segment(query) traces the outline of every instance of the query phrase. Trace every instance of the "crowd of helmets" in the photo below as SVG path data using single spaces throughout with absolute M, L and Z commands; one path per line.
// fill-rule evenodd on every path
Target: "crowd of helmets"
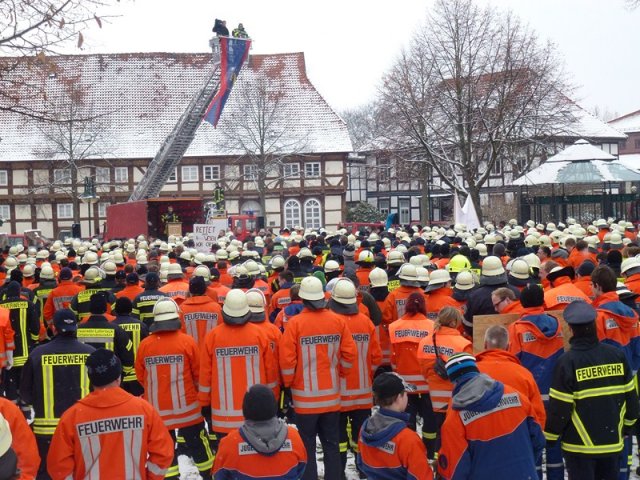
M 330 232 L 324 229 L 313 231 L 300 228 L 285 229 L 278 235 L 267 232 L 244 243 L 228 235 L 219 237 L 210 254 L 197 251 L 190 234 L 184 237 L 169 236 L 167 240 L 149 241 L 142 235 L 135 239 L 109 241 L 101 244 L 95 239 L 89 242 L 70 238 L 52 243 L 47 249 L 25 248 L 21 245 L 11 246 L 2 266 L 9 272 L 19 266 L 25 279 L 36 275 L 44 279 L 53 279 L 60 262 L 83 275 L 86 283 L 117 274 L 120 265 L 135 262 L 138 274 L 144 278 L 150 263 L 155 264 L 162 283 L 179 268 L 189 265 L 201 266 L 194 271 L 195 275 L 209 278 L 218 261 L 224 261 L 229 267 L 228 275 L 239 278 L 267 276 L 268 271 L 283 269 L 289 256 L 293 254 L 306 265 L 322 266 L 325 273 L 343 270 L 350 262 L 369 263 L 379 267 L 398 267 L 407 262 L 416 269 L 406 268 L 397 272 L 398 277 L 409 276 L 425 287 L 428 283 L 455 281 L 455 289 L 459 291 L 471 290 L 478 279 L 483 259 L 488 256 L 512 258 L 506 267 L 514 278 L 527 278 L 533 269 L 539 269 L 547 251 L 550 259 L 562 262 L 567 258 L 566 242 L 582 240 L 594 251 L 617 251 L 635 241 L 635 227 L 631 222 L 600 219 L 584 226 L 570 217 L 565 223 L 536 223 L 530 220 L 522 226 L 514 219 L 496 225 L 487 223 L 482 227 L 471 230 L 461 223 L 450 228 L 413 226 L 404 230 L 389 229 L 383 232 L 349 232 L 345 229 Z M 377 270 L 371 273 L 371 284 L 387 283 L 388 279 L 384 270 Z M 613 254 L 608 263 L 617 271 L 622 259 Z

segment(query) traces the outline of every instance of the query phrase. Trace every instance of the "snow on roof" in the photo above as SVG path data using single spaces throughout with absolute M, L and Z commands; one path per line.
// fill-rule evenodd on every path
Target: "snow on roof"
M 574 103 L 576 109 L 572 112 L 575 117 L 576 123 L 568 127 L 568 135 L 572 134 L 578 137 L 594 139 L 603 139 L 624 140 L 628 137 L 616 126 L 612 126 L 599 119 L 583 108 Z
M 632 181 L 640 181 L 640 172 L 619 161 L 613 156 L 590 144 L 585 140 L 581 139 L 557 154 L 549 158 L 546 162 L 517 179 L 512 184 L 517 185 L 566 184 L 583 184 L 607 182 Z
M 83 104 L 91 106 L 91 113 L 105 115 L 99 121 L 102 128 L 102 157 L 111 158 L 153 158 L 164 140 L 173 128 L 194 94 L 200 89 L 212 67 L 210 53 L 131 53 L 127 54 L 88 55 L 52 57 L 53 67 L 21 64 L 15 74 L 28 78 L 52 98 L 65 89 L 81 92 Z M 346 124 L 331 108 L 307 78 L 303 53 L 252 55 L 241 72 L 224 110 L 217 130 L 205 121 L 201 124 L 185 156 L 214 156 L 232 153 L 217 147 L 224 119 L 242 114 L 233 102 L 249 78 L 260 73 L 279 78 L 283 99 L 280 104 L 286 113 L 286 131 L 290 137 L 305 137 L 304 153 L 352 152 L 352 146 Z M 51 149 L 44 155 L 45 145 L 50 142 L 38 122 L 9 112 L 0 112 L 0 161 L 23 161 L 52 158 Z M 42 108 L 43 97 L 32 96 L 32 108 Z M 293 139 L 287 144 L 296 144 Z
M 569 161 L 570 162 L 600 160 L 611 161 L 616 159 L 616 157 L 595 146 L 591 145 L 588 141 L 581 139 L 570 146 L 564 149 L 558 153 L 547 159 L 546 163 L 553 162 Z
M 619 163 L 632 170 L 640 172 L 640 154 L 621 154 L 619 157 Z
M 615 128 L 620 131 L 626 133 L 640 132 L 640 110 L 638 110 L 609 121 L 608 123 Z

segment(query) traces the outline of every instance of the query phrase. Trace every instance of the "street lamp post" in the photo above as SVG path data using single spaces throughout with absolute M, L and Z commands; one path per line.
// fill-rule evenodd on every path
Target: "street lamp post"
M 93 210 L 92 206 L 101 198 L 96 194 L 96 189 L 94 179 L 91 177 L 85 177 L 84 182 L 84 191 L 79 197 L 82 202 L 88 205 L 89 227 L 89 239 L 93 236 L 94 227 L 93 216 Z

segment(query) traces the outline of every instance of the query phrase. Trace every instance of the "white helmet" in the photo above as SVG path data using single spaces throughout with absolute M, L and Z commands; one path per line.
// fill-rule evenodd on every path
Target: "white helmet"
M 322 282 L 317 278 L 313 276 L 308 276 L 303 279 L 300 285 L 299 296 L 302 300 L 317 301 L 324 300 L 325 297 L 323 289 Z
M 265 312 L 266 300 L 263 292 L 258 289 L 255 288 L 247 290 L 246 294 L 247 302 L 249 310 L 253 313 L 261 313 Z
M 209 268 L 205 265 L 199 265 L 194 269 L 192 273 L 192 277 L 197 276 L 205 278 L 205 282 L 209 282 L 211 277 Z
M 305 247 L 299 250 L 298 257 L 302 259 L 303 258 L 311 258 L 315 256 L 313 255 L 312 251 L 308 248 Z
M 387 264 L 390 265 L 400 265 L 404 263 L 405 261 L 404 255 L 401 251 L 397 250 L 393 250 L 388 253 L 387 258 Z
M 55 275 L 54 271 L 51 266 L 42 266 L 40 274 L 40 279 L 43 280 L 51 280 L 55 279 Z
M 243 264 L 245 268 L 246 268 L 249 275 L 253 277 L 257 277 L 260 276 L 260 270 L 258 264 L 253 260 L 248 260 Z
M 277 268 L 281 268 L 285 267 L 286 262 L 283 256 L 279 255 L 275 255 L 277 256 L 273 256 L 271 260 L 271 264 L 272 268 L 276 269 Z
M 18 262 L 16 258 L 14 256 L 10 256 L 5 260 L 4 265 L 7 270 L 7 272 L 9 272 L 14 269 L 18 266 Z
M 373 263 L 374 261 L 374 254 L 369 250 L 364 250 L 359 253 L 358 260 L 358 262 L 369 263 Z
M 523 280 L 526 280 L 530 278 L 529 265 L 527 261 L 522 258 L 516 258 L 511 264 L 511 270 L 510 274 L 515 278 Z
M 402 280 L 412 281 L 417 282 L 417 273 L 415 265 L 408 263 L 404 263 L 398 271 L 398 278 Z
M 27 278 L 33 277 L 35 273 L 35 269 L 34 265 L 30 264 L 26 264 L 28 265 L 25 265 L 22 271 L 24 277 Z
M 227 293 L 223 307 L 223 313 L 230 317 L 236 318 L 239 317 L 243 317 L 250 312 L 247 299 L 245 292 L 239 289 L 232 289 Z
M 352 281 L 346 278 L 339 278 L 335 284 L 333 288 L 331 296 L 334 301 L 341 304 L 345 304 L 349 305 L 357 303 L 357 295 L 355 286 Z
M 326 273 L 338 271 L 340 270 L 340 266 L 338 262 L 334 260 L 327 260 L 324 266 L 324 270 Z
M 372 288 L 379 287 L 386 287 L 388 284 L 388 276 L 386 271 L 380 268 L 376 267 L 370 271 L 369 276 L 370 285 Z
M 430 281 L 429 273 L 427 269 L 423 267 L 419 266 L 421 267 L 416 267 L 417 278 L 419 283 L 424 284 L 425 284 Z
M 102 277 L 101 278 L 100 270 L 96 267 L 89 267 L 91 268 L 87 269 L 84 275 L 82 282 L 88 284 L 93 284 L 98 282 L 101 281 Z
M 115 275 L 117 272 L 117 267 L 115 263 L 111 261 L 106 261 L 102 266 L 103 269 L 106 275 Z
M 173 299 L 166 297 L 158 300 L 155 304 L 153 310 L 154 320 L 150 327 L 150 331 L 167 330 L 177 330 L 181 328 L 181 323 L 179 317 L 179 307 Z
M 95 252 L 89 251 L 83 256 L 82 260 L 82 264 L 89 265 L 96 265 L 98 262 L 98 256 Z

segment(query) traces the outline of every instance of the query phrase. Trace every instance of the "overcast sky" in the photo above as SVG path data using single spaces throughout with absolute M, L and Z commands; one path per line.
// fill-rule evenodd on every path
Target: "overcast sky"
M 382 75 L 389 67 L 402 47 L 408 45 L 414 32 L 423 21 L 432 0 L 326 0 L 319 2 L 284 0 L 228 0 L 224 2 L 209 0 L 122 0 L 113 12 L 119 14 L 100 30 L 93 28 L 86 33 L 87 45 L 83 52 L 199 52 L 207 50 L 214 18 L 227 19 L 230 30 L 241 21 L 254 41 L 252 53 L 261 54 L 292 52 L 305 52 L 308 77 L 334 109 L 340 111 L 367 103 L 374 97 Z M 632 11 L 625 8 L 624 0 L 492 0 L 493 5 L 513 10 L 543 38 L 555 42 L 573 82 L 578 88 L 577 96 L 581 104 L 590 109 L 595 106 L 622 114 L 640 109 L 640 62 L 637 53 L 640 42 L 640 9 Z

